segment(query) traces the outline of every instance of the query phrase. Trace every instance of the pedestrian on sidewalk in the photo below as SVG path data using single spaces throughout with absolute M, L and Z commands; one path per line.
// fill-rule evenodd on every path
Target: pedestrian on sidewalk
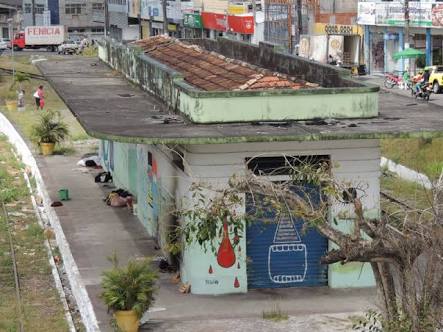
M 39 109 L 43 110 L 44 104 L 44 94 L 43 89 L 44 89 L 43 85 L 40 85 L 33 95 L 35 99 L 36 109 L 37 112 Z
M 404 90 L 408 90 L 409 87 L 411 83 L 410 84 L 411 78 L 409 72 L 409 68 L 406 68 L 406 70 L 403 74 L 402 80 L 403 79 L 402 83 L 402 87 Z

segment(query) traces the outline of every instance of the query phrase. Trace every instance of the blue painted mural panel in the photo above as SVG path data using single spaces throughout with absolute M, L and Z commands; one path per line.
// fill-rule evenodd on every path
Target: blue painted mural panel
M 248 282 L 249 288 L 277 288 L 319 286 L 327 285 L 327 266 L 320 264 L 320 259 L 328 249 L 328 241 L 314 229 L 303 231 L 303 221 L 289 214 L 287 209 L 278 215 L 272 209 L 266 208 L 266 203 L 261 202 L 263 208 L 255 209 L 251 195 L 246 196 L 246 208 L 248 213 L 254 220 L 248 227 L 246 232 L 248 265 Z M 315 202 L 319 197 L 319 191 L 310 188 L 310 197 Z M 294 186 L 293 190 L 301 194 L 301 188 Z M 307 191 L 305 186 L 303 192 Z

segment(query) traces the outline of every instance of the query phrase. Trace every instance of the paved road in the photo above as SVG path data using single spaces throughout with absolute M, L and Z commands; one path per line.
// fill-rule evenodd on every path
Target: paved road
M 140 331 L 147 332 L 155 331 L 170 332 L 223 332 L 227 331 L 232 332 L 308 332 L 337 332 L 352 331 L 352 317 L 363 316 L 363 314 L 346 314 L 332 314 L 297 316 L 291 316 L 289 319 L 277 322 L 262 319 L 261 317 L 242 319 L 228 319 L 174 322 L 157 322 L 153 321 L 141 327 Z
M 391 89 L 389 89 L 385 88 L 383 83 L 385 79 L 381 76 L 366 76 L 368 77 L 363 76 L 358 78 L 359 80 L 369 82 L 380 86 L 380 88 L 384 91 L 389 92 L 393 94 L 404 96 L 406 98 L 410 99 L 415 102 L 415 97 L 412 97 L 410 91 L 406 90 L 400 90 L 399 88 L 395 87 Z M 431 94 L 430 100 L 429 103 L 440 106 L 443 106 L 443 93 L 438 93 L 440 94 Z M 417 102 L 423 102 L 422 100 L 418 99 Z

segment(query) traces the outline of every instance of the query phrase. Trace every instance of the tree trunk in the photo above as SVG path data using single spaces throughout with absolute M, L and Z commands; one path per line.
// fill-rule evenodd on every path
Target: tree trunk
M 396 295 L 394 280 L 388 263 L 371 263 L 373 271 L 377 286 L 378 294 L 384 307 L 383 314 L 384 312 L 385 319 L 390 321 L 398 318 L 397 293 Z

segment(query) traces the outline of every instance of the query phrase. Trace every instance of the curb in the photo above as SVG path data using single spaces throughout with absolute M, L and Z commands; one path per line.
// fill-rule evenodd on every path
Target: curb
M 7 136 L 10 143 L 15 147 L 17 154 L 21 157 L 21 161 L 31 170 L 32 174 L 36 181 L 37 194 L 41 196 L 43 201 L 43 208 L 38 211 L 49 220 L 50 224 L 54 230 L 56 239 L 65 267 L 66 272 L 71 288 L 72 294 L 76 301 L 84 325 L 87 332 L 98 332 L 100 331 L 93 307 L 81 278 L 78 268 L 73 257 L 68 243 L 65 236 L 58 217 L 54 209 L 50 206 L 51 201 L 36 161 L 30 149 L 11 123 L 1 112 L 0 115 L 0 132 Z

